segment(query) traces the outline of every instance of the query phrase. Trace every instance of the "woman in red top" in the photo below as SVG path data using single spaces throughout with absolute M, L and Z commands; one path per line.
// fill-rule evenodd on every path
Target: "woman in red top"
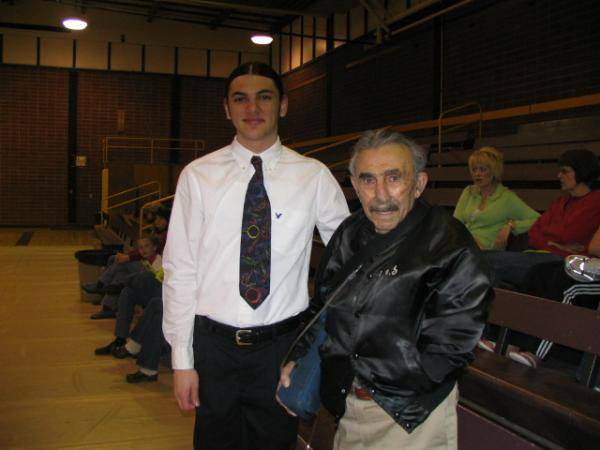
M 534 224 L 529 232 L 529 246 L 533 249 L 547 251 L 562 256 L 566 256 L 570 254 L 588 254 L 588 246 L 594 234 L 600 226 L 600 191 L 591 191 L 591 187 L 598 175 L 598 159 L 593 153 L 587 150 L 571 150 L 564 153 L 559 159 L 558 163 L 560 167 L 558 177 L 561 183 L 561 187 L 568 195 L 560 197 L 552 203 L 548 209 Z
M 578 149 L 566 151 L 558 159 L 559 170 L 558 176 L 562 189 L 568 194 L 560 197 L 552 203 L 548 209 L 534 224 L 529 232 L 529 247 L 538 252 L 507 252 L 495 251 L 485 252 L 487 259 L 494 269 L 496 277 L 495 284 L 511 287 L 521 291 L 525 290 L 527 272 L 536 265 L 549 262 L 560 261 L 568 254 L 588 254 L 588 246 L 594 234 L 600 227 L 600 192 L 591 190 L 593 184 L 600 174 L 600 167 L 597 156 L 589 150 Z

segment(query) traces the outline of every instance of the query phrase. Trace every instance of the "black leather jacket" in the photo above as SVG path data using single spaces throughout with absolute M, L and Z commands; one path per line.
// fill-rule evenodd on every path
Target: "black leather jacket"
M 341 224 L 328 245 L 317 276 L 317 291 L 310 308 L 313 313 L 320 309 L 324 299 L 342 280 L 336 280 L 336 274 L 355 253 L 367 250 L 381 239 L 386 239 L 382 251 L 363 260 L 360 271 L 340 292 L 327 311 L 326 327 L 328 338 L 321 348 L 322 367 L 321 398 L 323 404 L 338 420 L 344 413 L 346 396 L 355 377 L 361 386 L 370 390 L 375 401 L 408 432 L 414 430 L 451 391 L 461 370 L 472 360 L 472 351 L 479 339 L 484 326 L 487 308 L 493 296 L 487 265 L 466 228 L 440 207 L 433 207 L 418 199 L 413 208 L 397 228 L 384 235 L 377 235 L 362 210 L 355 213 Z M 297 360 L 311 342 L 311 332 L 307 334 L 290 359 Z

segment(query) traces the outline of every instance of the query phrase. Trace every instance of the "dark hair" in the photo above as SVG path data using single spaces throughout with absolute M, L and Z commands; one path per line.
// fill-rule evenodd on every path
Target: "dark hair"
M 145 236 L 140 238 L 139 240 L 148 240 L 154 247 L 159 248 L 161 243 L 161 241 L 159 237 L 155 235 L 151 235 L 149 236 Z
M 154 212 L 155 216 L 165 218 L 168 222 L 170 219 L 171 209 L 162 206 L 157 208 Z
M 225 90 L 225 98 L 228 98 L 229 90 L 232 81 L 236 78 L 243 75 L 257 75 L 266 77 L 273 80 L 279 93 L 280 99 L 284 97 L 284 86 L 281 78 L 272 67 L 264 63 L 255 61 L 253 62 L 248 62 L 241 65 L 232 71 L 226 81 Z
M 558 165 L 570 167 L 574 170 L 576 182 L 585 184 L 591 188 L 593 183 L 600 175 L 600 165 L 598 161 L 598 157 L 592 152 L 586 149 L 573 149 L 565 152 L 558 158 Z

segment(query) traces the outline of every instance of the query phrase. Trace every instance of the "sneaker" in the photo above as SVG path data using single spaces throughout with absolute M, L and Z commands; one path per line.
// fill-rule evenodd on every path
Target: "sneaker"
M 107 345 L 102 347 L 96 348 L 94 352 L 96 356 L 97 355 L 108 355 L 112 354 L 113 349 L 119 346 L 121 346 L 125 344 L 125 340 L 123 339 L 117 338 Z
M 129 374 L 126 375 L 126 379 L 127 383 L 131 383 L 133 384 L 143 382 L 156 382 L 158 378 L 158 374 L 151 375 L 147 375 L 141 372 L 142 371 L 137 371 L 137 372 Z
M 529 367 L 536 368 L 538 367 L 541 361 L 537 356 L 529 352 L 512 351 L 508 353 L 508 357 L 512 360 L 519 363 Z
M 496 343 L 494 341 L 483 339 L 482 339 L 477 343 L 477 347 L 485 351 L 490 352 L 494 352 L 496 347 Z
M 565 271 L 569 276 L 577 281 L 587 283 L 600 281 L 600 258 L 593 258 L 581 255 L 570 255 L 565 258 L 565 266 L 564 264 Z

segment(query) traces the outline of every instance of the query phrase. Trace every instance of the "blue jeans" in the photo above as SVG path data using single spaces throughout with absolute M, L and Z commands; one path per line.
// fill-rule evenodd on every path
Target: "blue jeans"
M 521 252 L 493 251 L 484 251 L 483 253 L 488 262 L 493 269 L 493 283 L 495 287 L 507 287 L 507 285 L 521 291 L 525 290 L 526 280 L 526 276 L 530 269 L 539 264 L 564 260 L 561 256 L 549 253 Z

